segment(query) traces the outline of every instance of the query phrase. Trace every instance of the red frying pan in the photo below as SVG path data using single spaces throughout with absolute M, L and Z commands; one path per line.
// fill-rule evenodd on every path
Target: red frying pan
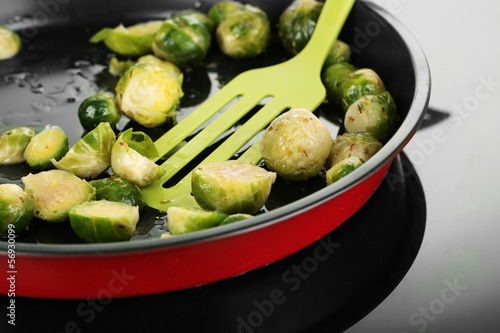
M 303 184 L 277 184 L 266 206 L 266 211 L 251 219 L 190 234 L 161 239 L 159 235 L 164 225 L 164 213 L 150 210 L 139 224 L 139 233 L 129 242 L 98 244 L 80 244 L 65 226 L 46 226 L 43 222 L 30 226 L 28 232 L 14 240 L 0 239 L 0 293 L 7 294 L 14 289 L 15 295 L 45 298 L 121 297 L 152 294 L 197 286 L 241 274 L 281 259 L 309 245 L 341 225 L 367 201 L 382 181 L 393 160 L 413 136 L 423 119 L 430 95 L 430 75 L 425 56 L 415 39 L 393 16 L 371 4 L 357 1 L 339 37 L 353 47 L 353 63 L 360 67 L 373 68 L 381 77 L 397 103 L 401 119 L 399 129 L 377 154 L 357 171 L 328 187 L 318 180 L 313 180 L 307 187 Z M 9 126 L 58 124 L 68 132 L 73 143 L 84 133 L 76 118 L 77 102 L 93 89 L 113 86 L 114 82 L 103 73 L 111 54 L 107 48 L 88 44 L 89 37 L 101 27 L 136 23 L 151 19 L 162 19 L 171 12 L 191 8 L 206 12 L 214 1 L 195 2 L 150 0 L 144 1 L 47 1 L 23 0 L 1 5 L 0 21 L 17 30 L 25 42 L 22 52 L 14 58 L 0 63 L 0 94 L 2 118 L 9 121 Z M 264 56 L 246 62 L 226 60 L 213 47 L 207 59 L 207 66 L 186 73 L 184 90 L 190 92 L 181 104 L 180 119 L 205 99 L 215 89 L 245 69 L 264 66 L 284 60 L 285 54 L 275 39 Z M 290 1 L 251 1 L 267 12 L 274 23 Z M 24 165 L 14 168 L 0 169 L 1 182 L 17 183 L 30 169 Z M 324 105 L 316 112 L 329 128 L 336 131 L 338 127 L 335 117 L 329 114 L 328 105 Z M 9 242 L 15 246 L 14 266 L 9 267 Z M 167 128 L 158 128 L 148 133 L 155 139 Z M 324 250 L 329 251 L 328 244 L 324 244 Z M 123 123 L 123 128 L 134 125 Z

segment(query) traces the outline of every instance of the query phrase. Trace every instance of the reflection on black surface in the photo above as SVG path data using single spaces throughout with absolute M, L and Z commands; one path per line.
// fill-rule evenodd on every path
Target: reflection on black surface
M 426 112 L 423 120 L 419 128 L 421 129 L 425 128 L 430 127 L 450 117 L 450 113 L 445 111 L 435 110 L 437 109 L 428 108 Z
M 310 246 L 286 258 L 262 268 L 230 279 L 194 288 L 161 294 L 120 299 L 50 300 L 16 298 L 16 327 L 27 332 L 62 332 L 69 323 L 85 332 L 108 331 L 111 325 L 115 331 L 132 332 L 321 332 L 341 332 L 358 321 L 376 307 L 398 284 L 411 266 L 421 245 L 426 219 L 426 208 L 424 195 L 420 180 L 407 157 L 402 153 L 394 162 L 381 186 L 361 209 L 340 227 Z M 6 304 L 7 296 L 1 296 L 2 304 Z M 159 275 L 158 284 L 163 280 Z

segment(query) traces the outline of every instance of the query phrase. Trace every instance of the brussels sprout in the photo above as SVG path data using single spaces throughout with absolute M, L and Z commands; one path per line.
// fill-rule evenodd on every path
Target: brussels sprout
M 99 201 L 90 201 L 79 204 L 72 207 L 68 214 L 71 226 L 76 235 L 83 241 L 88 243 L 109 242 L 124 241 L 129 240 L 135 231 L 139 218 L 139 214 L 138 207 L 125 204 L 124 203 L 103 200 Z
M 188 11 L 179 14 L 176 16 L 191 17 L 192 17 L 198 20 L 205 25 L 205 26 L 208 30 L 210 34 L 212 34 L 215 28 L 215 22 L 208 16 L 203 13 L 196 11 Z
M 376 72 L 371 69 L 363 68 L 364 69 L 359 69 L 349 74 L 347 78 L 341 85 L 341 104 L 345 112 L 350 105 L 360 98 L 365 95 L 378 94 L 384 92 L 386 89 L 383 82 Z
M 324 124 L 311 112 L 305 109 L 293 109 L 284 113 L 273 120 L 264 133 L 261 139 L 260 146 L 260 150 L 266 165 L 269 169 L 275 171 L 282 178 L 293 181 L 306 180 L 318 174 L 322 169 L 329 154 L 333 139 Z
M 349 75 L 356 70 L 356 67 L 346 62 L 339 62 L 327 67 L 322 74 L 322 80 L 326 90 L 328 101 L 332 103 L 341 104 L 342 98 L 341 87 L 342 83 L 346 80 Z
M 0 164 L 14 164 L 21 163 L 25 161 L 24 154 L 25 150 L 31 139 L 33 137 L 37 134 L 36 130 L 30 127 L 15 127 L 3 133 L 0 137 Z
M 119 54 L 127 56 L 139 56 L 153 52 L 152 51 L 152 41 L 156 33 L 162 24 L 162 21 L 152 21 L 150 22 L 142 23 L 126 27 L 121 24 L 114 28 L 104 28 L 92 36 L 90 40 L 91 43 L 100 43 L 102 40 L 109 49 Z
M 145 55 L 147 56 L 140 57 L 137 61 L 137 63 L 148 63 L 155 66 L 162 68 L 164 70 L 179 82 L 179 85 L 181 85 L 183 79 L 181 70 L 174 64 L 171 62 L 162 60 L 153 55 Z
M 334 64 L 343 62 L 348 63 L 350 62 L 351 52 L 350 46 L 344 42 L 340 40 L 336 40 L 326 59 L 324 63 L 323 68 L 327 68 Z
M 95 188 L 96 192 L 95 200 L 104 200 L 124 203 L 133 206 L 138 206 L 140 211 L 144 210 L 146 207 L 146 203 L 143 198 L 139 188 L 124 178 L 114 176 L 89 182 Z
M 151 160 L 158 157 L 158 153 L 154 144 L 148 135 L 142 132 L 132 132 L 131 128 L 119 136 L 112 148 L 111 157 L 111 166 L 114 173 L 126 179 L 132 183 L 140 187 L 148 185 L 159 179 L 164 173 L 163 169 Z
M 208 14 L 209 18 L 214 22 L 215 26 L 218 26 L 220 23 L 224 18 L 224 17 L 238 9 L 242 8 L 243 4 L 239 2 L 233 1 L 223 1 L 215 4 L 209 9 Z
M 224 225 L 240 221 L 248 219 L 254 216 L 250 215 L 251 214 L 243 214 L 239 213 L 241 214 L 233 214 L 224 219 L 220 224 L 220 225 Z
M 108 68 L 108 71 L 111 75 L 119 77 L 123 75 L 126 71 L 136 63 L 136 61 L 130 60 L 121 61 L 116 58 L 117 57 L 113 57 L 110 61 Z
M 8 28 L 4 26 L 0 25 L 0 60 L 8 59 L 16 55 L 20 50 L 22 46 L 21 44 L 21 40 L 18 34 Z
M 50 170 L 34 174 L 30 174 L 22 178 L 22 182 L 24 183 L 26 192 L 33 202 L 34 216 L 43 220 L 50 222 L 62 222 L 66 220 L 70 209 L 75 205 L 94 199 L 95 195 L 95 189 L 86 181 L 69 172 L 62 170 Z
M 326 180 L 328 186 L 340 179 L 344 177 L 356 169 L 364 163 L 363 159 L 356 157 L 349 157 L 337 163 L 330 168 L 326 173 Z
M 313 0 L 296 0 L 282 13 L 279 19 L 278 32 L 283 45 L 290 54 L 296 54 L 303 49 L 311 37 L 315 28 L 318 19 L 324 3 Z
M 121 111 L 128 117 L 142 125 L 150 128 L 158 126 L 162 124 L 172 117 L 174 123 L 176 119 L 176 108 L 183 94 L 181 87 L 178 81 L 161 68 L 145 63 L 138 63 L 130 68 L 120 79 L 116 87 L 116 97 L 117 103 Z
M 198 65 L 205 57 L 209 49 L 211 42 L 211 34 L 205 23 L 198 18 L 192 15 L 186 15 L 180 14 L 164 21 L 161 27 L 156 34 L 152 46 L 154 54 L 158 57 L 172 62 L 178 66 L 183 67 L 188 67 Z
M 333 143 L 330 154 L 325 164 L 326 168 L 329 169 L 334 165 L 345 159 L 352 157 L 359 157 L 365 162 L 369 160 L 372 156 L 382 148 L 382 144 L 369 132 L 349 132 L 341 135 L 336 138 Z
M 269 44 L 270 36 L 270 25 L 269 20 L 265 12 L 256 7 L 246 4 L 243 8 L 236 10 L 225 16 L 216 29 L 216 37 L 220 48 L 223 53 L 233 58 L 247 58 L 254 57 L 264 52 Z
M 33 216 L 33 205 L 31 199 L 23 190 L 20 186 L 13 184 L 0 184 L 0 235 L 7 235 L 10 229 L 17 234 L 24 230 L 32 218 Z
M 69 148 L 67 136 L 61 128 L 57 126 L 47 125 L 42 132 L 39 133 L 32 137 L 24 152 L 24 157 L 26 161 L 32 168 L 39 169 L 47 169 L 53 167 L 51 160 L 59 160 L 67 153 Z
M 85 130 L 90 131 L 92 130 L 101 123 L 108 122 L 111 126 L 115 126 L 121 118 L 121 114 L 116 105 L 113 95 L 109 93 L 97 93 L 85 99 L 78 108 L 78 116 L 81 124 Z
M 115 134 L 109 123 L 105 123 L 101 123 L 94 129 L 88 133 L 74 145 L 64 157 L 58 161 L 50 159 L 54 166 L 58 169 L 74 173 L 77 177 L 88 179 L 94 179 L 111 166 L 111 150 L 116 140 Z
M 182 207 L 169 207 L 167 210 L 167 223 L 169 230 L 172 235 L 178 235 L 218 226 L 227 216 L 226 214 L 215 211 L 209 211 L 198 208 Z
M 386 143 L 395 132 L 398 118 L 396 106 L 394 101 L 389 92 L 387 91 L 377 95 L 365 95 L 352 104 L 348 109 L 345 115 L 344 126 L 347 132 L 369 132 L 382 143 Z
M 252 163 L 238 160 L 225 161 L 227 162 L 206 164 L 198 167 L 192 172 L 192 192 L 195 199 L 202 208 L 209 210 L 214 210 L 228 214 L 243 213 L 252 214 L 258 211 L 265 203 L 270 193 L 272 185 L 276 178 L 276 174 L 259 167 Z

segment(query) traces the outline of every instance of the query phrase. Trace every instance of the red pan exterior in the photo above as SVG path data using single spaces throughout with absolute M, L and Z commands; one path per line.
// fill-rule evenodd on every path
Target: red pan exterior
M 0 292 L 7 294 L 10 287 L 9 275 L 15 275 L 15 295 L 45 298 L 98 298 L 123 297 L 158 293 L 192 287 L 228 278 L 266 265 L 289 255 L 309 245 L 335 229 L 359 209 L 369 198 L 381 183 L 392 162 L 388 162 L 373 175 L 350 189 L 310 210 L 303 211 L 284 220 L 262 227 L 198 243 L 191 243 L 183 246 L 162 248 L 139 252 L 138 251 L 103 255 L 98 253 L 83 255 L 20 255 L 16 257 L 16 273 L 10 274 L 6 265 L 8 258 L 3 252 L 0 256 L 5 276 L 0 279 Z M 325 241 L 322 249 L 327 252 L 332 250 Z

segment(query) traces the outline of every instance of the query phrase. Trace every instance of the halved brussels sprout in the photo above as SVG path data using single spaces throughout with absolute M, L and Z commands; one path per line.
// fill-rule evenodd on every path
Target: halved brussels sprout
M 173 63 L 168 61 L 165 61 L 153 55 L 145 55 L 147 56 L 140 57 L 137 61 L 137 63 L 148 63 L 155 66 L 162 68 L 164 70 L 179 82 L 179 85 L 181 85 L 183 79 L 181 70 Z
M 347 132 L 369 132 L 382 143 L 386 143 L 395 132 L 398 118 L 396 104 L 388 91 L 375 95 L 365 95 L 352 104 L 348 109 L 345 115 L 344 126 Z
M 190 67 L 199 64 L 205 58 L 211 43 L 211 33 L 205 23 L 198 18 L 192 15 L 188 15 L 180 14 L 164 21 L 161 27 L 156 34 L 152 46 L 154 54 L 158 57 L 172 62 L 178 66 L 183 67 Z
M 81 124 L 85 130 L 90 131 L 92 130 L 101 123 L 108 122 L 111 126 L 115 126 L 119 122 L 121 115 L 116 105 L 115 100 L 112 94 L 104 92 L 95 94 L 88 97 L 80 104 L 78 111 L 78 116 Z
M 22 178 L 22 182 L 24 183 L 26 192 L 33 202 L 34 216 L 43 220 L 50 222 L 62 222 L 66 220 L 70 209 L 75 205 L 94 199 L 95 195 L 95 189 L 86 181 L 69 172 L 62 170 L 50 170 L 34 174 L 30 174 Z
M 138 206 L 140 211 L 146 208 L 146 203 L 142 196 L 140 189 L 138 187 L 122 177 L 113 176 L 107 178 L 90 181 L 90 184 L 95 188 L 96 192 L 95 200 L 104 200 L 124 203 L 133 206 Z
M 16 164 L 21 163 L 25 161 L 24 154 L 25 150 L 31 139 L 33 137 L 37 134 L 36 130 L 30 127 L 16 127 L 4 132 L 0 137 L 0 164 Z
M 273 120 L 264 133 L 261 139 L 260 146 L 260 150 L 266 165 L 269 169 L 275 171 L 282 178 L 293 181 L 306 180 L 318 174 L 322 169 L 329 154 L 333 140 L 328 130 L 322 122 L 311 112 L 305 109 L 293 109 L 284 113 Z
M 315 0 L 295 0 L 281 15 L 279 21 L 278 30 L 279 36 L 285 49 L 291 54 L 297 54 L 303 49 L 311 37 L 314 30 L 321 11 L 323 7 L 323 3 Z
M 59 160 L 67 153 L 69 148 L 66 134 L 60 127 L 53 125 L 47 125 L 42 132 L 39 133 L 32 137 L 23 154 L 26 161 L 33 169 L 47 169 L 53 167 L 51 160 Z
M 233 58 L 247 58 L 254 57 L 264 52 L 269 44 L 270 36 L 270 24 L 266 13 L 254 6 L 246 5 L 226 15 L 217 27 L 216 31 L 216 35 L 219 47 L 223 53 Z
M 230 215 L 221 222 L 220 225 L 224 225 L 240 221 L 248 219 L 254 216 L 249 214 L 244 214 L 238 213 L 240 214 L 234 214 Z
M 371 69 L 363 68 L 350 73 L 345 81 L 341 85 L 341 97 L 342 101 L 341 104 L 345 112 L 350 105 L 363 96 L 368 95 L 373 95 L 381 93 L 386 90 L 384 83 L 376 72 Z
M 213 22 L 214 22 L 215 26 L 218 26 L 225 16 L 233 12 L 238 9 L 242 8 L 243 4 L 239 2 L 233 1 L 222 1 L 215 4 L 211 7 L 210 8 L 208 12 L 208 15 Z
M 136 64 L 136 61 L 130 60 L 119 61 L 116 57 L 112 57 L 109 63 L 108 70 L 108 71 L 111 75 L 119 77 L 123 75 L 129 68 Z
M 8 59 L 15 56 L 20 50 L 22 46 L 20 37 L 17 33 L 4 26 L 0 25 L 0 60 Z
M 104 28 L 92 36 L 90 40 L 91 43 L 100 43 L 102 40 L 109 49 L 119 54 L 127 56 L 139 56 L 153 52 L 152 51 L 152 44 L 155 34 L 162 25 L 162 21 L 152 21 L 150 22 L 142 23 L 126 27 L 121 24 L 114 28 Z
M 356 70 L 356 67 L 346 62 L 339 62 L 327 67 L 322 74 L 322 80 L 326 90 L 328 101 L 340 105 L 342 100 L 342 96 L 341 87 L 342 83 L 346 80 L 349 75 Z
M 139 218 L 138 206 L 132 206 L 122 203 L 102 200 L 100 201 L 91 201 L 76 205 L 72 207 L 68 214 L 71 226 L 76 235 L 83 241 L 88 243 L 109 242 L 124 241 L 129 240 L 135 231 Z
M 116 97 L 117 103 L 121 111 L 128 117 L 134 120 L 144 126 L 150 128 L 158 126 L 164 123 L 169 119 L 176 120 L 176 109 L 183 94 L 179 81 L 174 78 L 166 71 L 156 66 L 146 63 L 137 63 L 128 70 L 120 79 L 116 87 Z
M 352 157 L 359 157 L 365 162 L 369 160 L 372 156 L 382 148 L 382 144 L 369 132 L 349 132 L 341 135 L 336 138 L 333 143 L 330 154 L 325 164 L 326 168 L 328 169 L 345 159 Z
M 108 122 L 101 123 L 76 143 L 63 158 L 58 161 L 50 159 L 54 166 L 58 169 L 74 173 L 77 177 L 88 179 L 95 179 L 102 173 L 111 166 L 111 150 L 116 140 L 116 135 Z
M 209 210 L 214 210 L 228 214 L 244 213 L 253 214 L 263 207 L 270 193 L 272 185 L 276 178 L 276 174 L 259 167 L 252 163 L 238 160 L 233 160 L 224 162 L 207 164 L 197 167 L 192 173 L 192 192 L 195 199 L 202 208 Z
M 228 216 L 226 214 L 215 211 L 209 211 L 198 208 L 184 207 L 169 207 L 167 210 L 167 223 L 169 230 L 172 235 L 178 235 L 201 230 L 217 226 Z
M 334 64 L 343 62 L 348 63 L 350 62 L 351 53 L 351 49 L 349 45 L 344 42 L 340 40 L 336 40 L 332 48 L 328 54 L 323 66 L 323 68 L 327 68 Z
M 111 166 L 114 173 L 140 187 L 151 184 L 159 179 L 164 173 L 163 169 L 151 160 L 158 157 L 158 153 L 154 144 L 148 135 L 142 132 L 132 132 L 131 128 L 120 135 L 112 147 L 111 158 Z
M 33 205 L 31 199 L 23 190 L 20 186 L 13 184 L 0 184 L 0 235 L 8 235 L 10 227 L 17 234 L 24 230 L 33 217 Z
M 326 173 L 326 180 L 328 186 L 335 182 L 344 177 L 356 169 L 364 163 L 363 159 L 356 157 L 349 157 L 337 163 L 330 168 Z

